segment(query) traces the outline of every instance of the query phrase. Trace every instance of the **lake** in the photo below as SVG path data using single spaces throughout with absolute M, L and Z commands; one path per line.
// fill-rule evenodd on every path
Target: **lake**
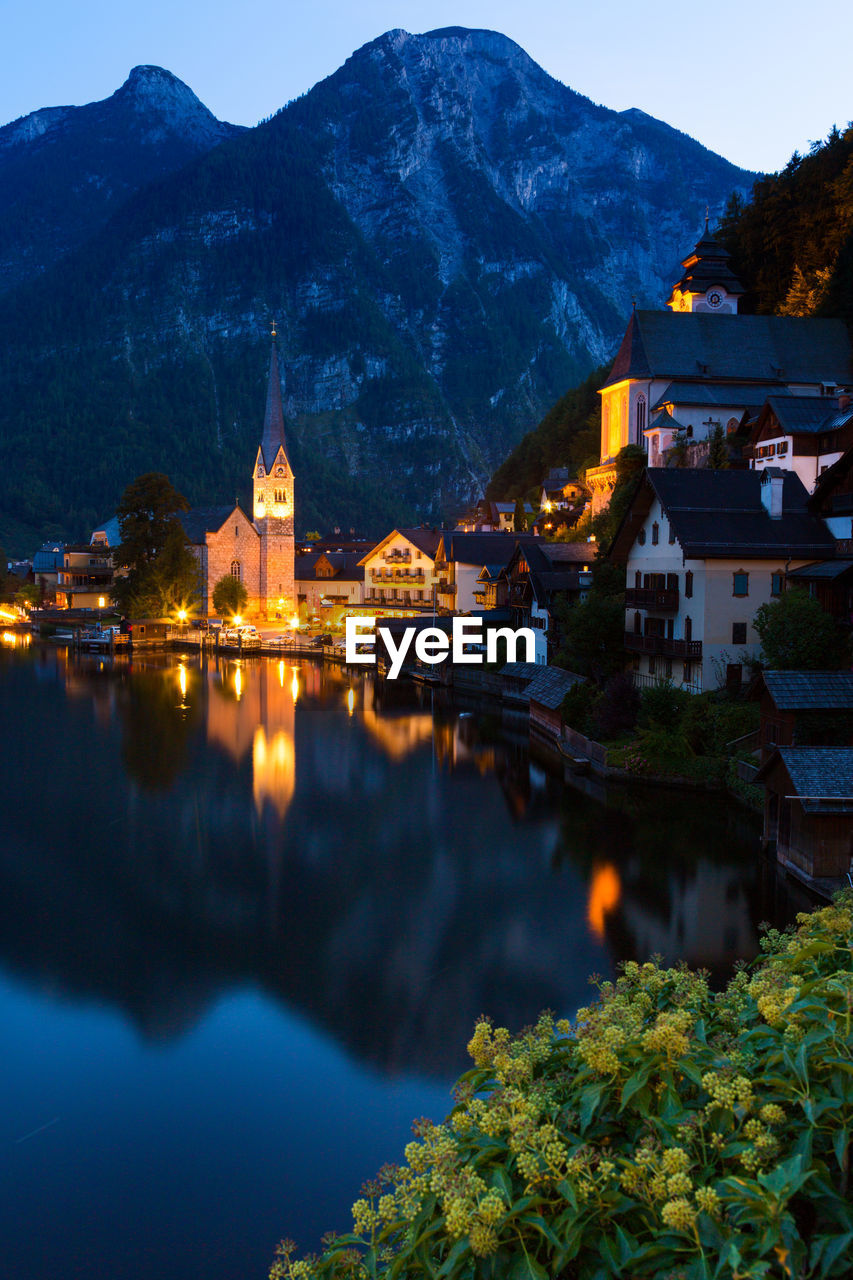
M 546 1007 L 567 1016 L 589 998 L 589 974 L 613 975 L 618 961 L 656 953 L 708 967 L 721 982 L 737 958 L 756 954 L 758 921 L 784 922 L 800 905 L 757 854 L 758 825 L 748 813 L 717 798 L 659 791 L 613 790 L 605 803 L 569 788 L 492 714 L 458 714 L 412 684 L 380 685 L 321 664 L 148 655 L 113 663 L 20 643 L 0 648 L 0 1016 L 2 1051 L 0 1214 L 3 1280 L 44 1280 L 51 1275 L 99 1280 L 264 1280 L 278 1239 L 290 1235 L 307 1252 L 327 1229 L 347 1230 L 360 1185 L 385 1161 L 399 1159 L 416 1117 L 443 1118 L 478 1014 L 518 1030 Z

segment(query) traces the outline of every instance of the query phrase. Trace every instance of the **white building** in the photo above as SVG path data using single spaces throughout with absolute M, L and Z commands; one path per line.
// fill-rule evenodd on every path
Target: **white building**
M 753 624 L 757 608 L 783 593 L 787 573 L 810 562 L 833 558 L 836 543 L 821 519 L 806 509 L 808 494 L 794 472 L 668 469 L 648 469 L 615 537 L 610 558 L 626 564 L 626 610 L 625 647 L 639 685 L 666 681 L 696 692 L 742 681 L 747 661 L 759 655 L 760 643 Z
M 437 590 L 436 553 L 442 537 L 436 530 L 417 528 L 394 529 L 359 561 L 364 571 L 364 604 L 374 609 L 376 617 L 411 616 L 437 608 Z
M 809 492 L 813 492 L 819 477 L 841 458 L 853 444 L 853 411 L 849 395 L 843 394 L 836 399 L 792 396 L 768 398 L 754 421 L 751 438 L 751 468 L 760 471 L 769 466 L 795 471 Z

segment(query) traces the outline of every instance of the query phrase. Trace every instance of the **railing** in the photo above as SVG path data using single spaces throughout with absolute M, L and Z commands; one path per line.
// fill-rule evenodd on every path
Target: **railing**
M 648 653 L 681 658 L 690 660 L 702 658 L 702 641 L 678 639 L 659 636 L 642 635 L 631 632 L 625 632 L 624 647 L 630 651 Z
M 383 559 L 387 562 L 394 563 L 400 562 L 411 563 L 411 552 L 402 550 L 397 550 L 384 553 Z
M 672 678 L 661 674 L 640 673 L 635 671 L 630 673 L 635 688 L 647 688 L 662 684 L 673 683 Z M 678 683 L 677 687 L 691 693 L 702 693 L 701 679 L 691 681 Z
M 371 579 L 375 584 L 407 585 L 424 585 L 426 581 L 425 573 L 418 571 L 411 571 L 407 572 L 372 570 Z
M 438 595 L 455 595 L 457 591 L 457 586 L 455 583 L 439 582 L 437 587 Z
M 666 588 L 668 589 L 642 588 L 635 587 L 626 589 L 625 597 L 626 607 L 632 607 L 657 610 L 663 612 L 674 612 L 678 610 L 679 604 L 679 589 Z

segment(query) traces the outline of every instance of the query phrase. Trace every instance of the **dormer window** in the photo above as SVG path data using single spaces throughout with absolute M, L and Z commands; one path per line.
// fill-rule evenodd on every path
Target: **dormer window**
M 265 474 L 264 466 L 259 464 L 257 470 L 258 478 L 263 478 Z

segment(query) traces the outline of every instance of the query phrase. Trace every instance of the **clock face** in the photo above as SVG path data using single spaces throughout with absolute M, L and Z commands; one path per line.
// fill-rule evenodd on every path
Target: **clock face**
M 275 475 L 280 476 L 284 476 L 285 472 L 285 468 L 282 466 L 277 466 Z
M 706 301 L 708 306 L 714 309 L 718 309 L 722 304 L 723 299 L 722 295 L 718 289 L 712 289 L 706 296 Z

